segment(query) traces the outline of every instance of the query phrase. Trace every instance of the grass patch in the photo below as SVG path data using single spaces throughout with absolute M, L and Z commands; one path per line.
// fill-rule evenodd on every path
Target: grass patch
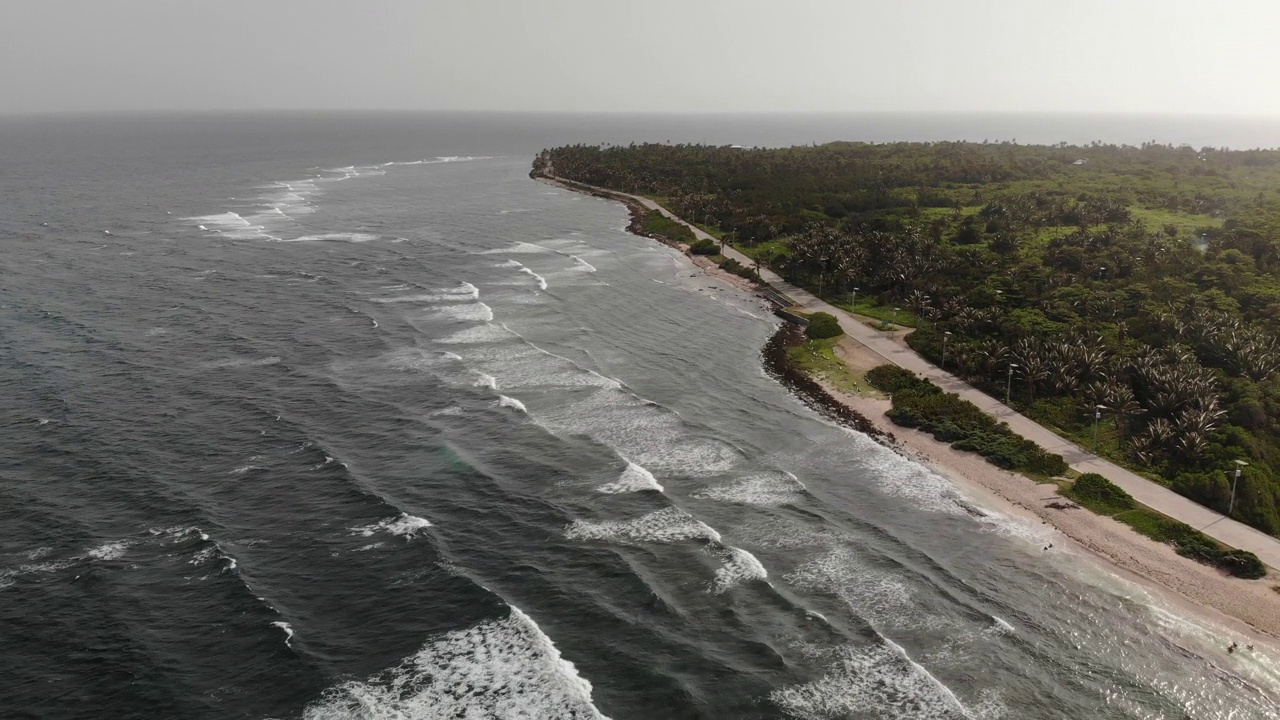
M 853 370 L 839 357 L 835 354 L 835 348 L 840 339 L 836 337 L 817 340 L 810 340 L 801 345 L 794 346 L 788 350 L 789 357 L 797 367 L 810 374 L 821 379 L 838 390 L 847 394 L 874 397 L 884 397 L 868 383 L 864 374 Z
M 854 306 L 846 302 L 840 303 L 832 302 L 832 304 L 850 313 L 879 320 L 883 323 L 892 323 L 896 317 L 897 325 L 905 327 L 920 327 L 921 321 L 909 308 L 901 307 L 896 314 L 892 306 L 881 306 L 860 301 Z
M 691 244 L 695 242 L 694 234 L 687 226 L 663 216 L 659 211 L 650 211 L 645 215 L 642 225 L 643 230 L 648 234 L 660 236 L 672 240 Z
M 1139 507 L 1112 515 L 1115 519 L 1128 525 L 1141 534 L 1159 542 L 1171 545 L 1179 555 L 1219 568 L 1234 576 L 1249 579 L 1256 579 L 1266 576 L 1266 567 L 1253 553 L 1225 546 L 1194 528 L 1144 507 Z
M 1208 228 L 1220 228 L 1223 224 L 1223 219 L 1207 215 L 1175 212 L 1163 209 L 1156 209 L 1136 207 L 1129 207 L 1132 216 L 1143 223 L 1150 232 L 1161 232 L 1167 225 L 1176 228 L 1178 236 L 1192 239 L 1197 238 L 1201 229 Z

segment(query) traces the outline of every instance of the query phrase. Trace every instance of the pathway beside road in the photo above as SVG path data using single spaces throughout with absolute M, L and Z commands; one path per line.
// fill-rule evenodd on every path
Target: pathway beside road
M 890 333 L 874 329 L 850 314 L 789 283 L 767 268 L 761 267 L 760 274 L 764 280 L 789 297 L 806 311 L 822 311 L 835 315 L 845 333 L 890 363 L 914 372 L 934 382 L 947 391 L 956 393 L 999 420 L 1007 423 L 1012 431 L 1035 442 L 1048 451 L 1061 455 L 1074 470 L 1101 474 L 1129 493 L 1139 502 L 1163 514 L 1199 529 L 1222 543 L 1255 553 L 1268 567 L 1280 569 L 1280 540 L 1202 506 L 1158 484 L 1098 456 L 1063 438 L 953 375 L 937 367 L 894 339 Z M 648 198 L 591 186 L 585 186 L 604 193 L 628 198 L 690 228 L 698 239 L 716 239 Z M 754 260 L 726 245 L 723 254 L 749 267 L 754 267 Z

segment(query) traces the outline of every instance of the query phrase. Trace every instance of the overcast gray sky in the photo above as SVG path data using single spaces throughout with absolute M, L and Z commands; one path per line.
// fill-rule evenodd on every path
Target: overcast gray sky
M 1280 114 L 1280 0 L 1262 0 L 646 0 L 0 0 L 0 112 L 87 110 L 323 108 L 588 111 L 1063 111 Z

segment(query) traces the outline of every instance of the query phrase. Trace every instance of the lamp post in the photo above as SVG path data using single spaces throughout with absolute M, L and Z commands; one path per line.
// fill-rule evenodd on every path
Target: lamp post
M 1243 467 L 1248 466 L 1248 462 L 1241 460 L 1234 460 L 1237 466 L 1235 470 L 1230 499 L 1229 503 L 1229 507 L 1227 515 L 1230 516 L 1233 510 L 1237 484 L 1242 474 Z
M 942 367 L 945 371 L 947 352 L 947 342 L 952 333 L 951 331 L 944 331 L 943 336 L 942 363 Z
M 1011 363 L 1008 369 L 1008 378 L 1006 392 L 1006 405 L 1010 405 L 1012 379 L 1013 373 L 1015 368 L 1019 367 L 1017 364 Z
M 851 308 L 855 308 L 856 312 L 856 295 L 859 289 L 858 287 L 853 287 L 851 293 L 850 298 L 850 302 Z
M 1105 405 L 1098 404 L 1095 405 L 1093 443 L 1093 451 L 1096 456 L 1098 449 L 1098 428 L 1102 410 L 1107 409 Z
M 896 326 L 898 325 L 898 314 L 901 308 L 895 307 L 893 310 L 893 325 Z

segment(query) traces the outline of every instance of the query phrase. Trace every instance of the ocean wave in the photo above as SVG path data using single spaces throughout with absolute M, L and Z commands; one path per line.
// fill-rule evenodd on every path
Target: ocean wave
M 504 395 L 500 395 L 496 406 L 512 408 L 522 413 L 528 414 L 527 408 L 521 401 Z
M 285 634 L 285 646 L 292 648 L 292 639 L 294 635 L 294 631 L 289 623 L 284 621 L 274 621 L 270 625 L 280 628 Z
M 541 290 L 545 290 L 548 288 L 548 284 L 545 278 L 527 267 L 522 267 L 520 271 L 531 276 L 536 280 L 538 285 Z
M 825 649 L 805 648 L 810 657 L 828 662 L 826 675 L 817 680 L 796 686 L 774 690 L 769 696 L 772 701 L 787 712 L 805 720 L 853 716 L 891 720 L 910 718 L 922 720 L 958 720 L 974 717 L 960 702 L 953 692 L 921 666 L 911 660 L 899 646 L 886 640 L 881 644 L 866 646 L 847 646 Z
M 300 242 L 323 241 L 341 241 L 355 243 L 364 243 L 380 239 L 378 235 L 355 232 L 340 232 L 338 233 L 327 233 L 315 235 L 305 235 L 289 239 L 281 239 L 280 242 Z
M 715 594 L 720 594 L 746 581 L 753 580 L 764 580 L 768 577 L 766 570 L 756 557 L 746 550 L 734 547 L 726 547 L 722 557 L 724 563 L 721 568 L 717 569 L 710 591 Z
M 495 390 L 497 389 L 497 382 L 495 377 L 485 373 L 477 372 L 479 377 L 474 384 L 477 387 L 484 387 Z
M 124 540 L 120 541 L 109 542 L 86 551 L 86 556 L 92 559 L 106 561 L 118 559 L 124 555 L 129 547 L 130 543 Z
M 663 488 L 652 474 L 642 466 L 628 461 L 627 465 L 618 480 L 597 488 L 599 492 L 610 494 L 628 493 L 646 490 L 654 490 L 658 492 L 663 492 Z
M 490 306 L 481 302 L 440 307 L 435 310 L 436 314 L 459 321 L 482 322 L 490 322 L 494 320 L 494 313 Z
M 399 516 L 384 519 L 376 523 L 363 526 L 350 528 L 353 534 L 369 537 L 378 532 L 383 532 L 410 540 L 415 538 L 433 525 L 425 519 L 402 512 Z
M 768 507 L 774 507 L 797 502 L 803 497 L 805 487 L 790 471 L 756 473 L 733 482 L 696 491 L 691 495 L 697 498 Z
M 672 507 L 650 513 L 634 520 L 597 522 L 578 520 L 566 526 L 564 533 L 569 539 L 586 540 L 603 540 L 616 542 L 667 543 L 696 539 L 719 542 L 721 538 L 719 533 L 680 508 Z
M 570 255 L 568 256 L 576 262 L 579 267 L 583 268 L 585 271 L 593 273 L 597 272 L 597 269 L 591 264 L 576 255 Z
M 607 720 L 592 703 L 592 685 L 578 674 L 574 665 L 563 658 L 554 644 L 528 616 L 512 605 L 507 618 L 483 622 L 466 629 L 452 631 L 432 639 L 417 653 L 394 668 L 364 681 L 350 681 L 325 692 L 320 700 L 304 709 L 303 720 L 406 720 L 410 718 L 484 718 L 580 720 Z
M 522 241 L 518 241 L 513 244 L 505 248 L 499 248 L 482 251 L 478 254 L 487 255 L 510 254 L 535 254 L 550 253 L 554 251 L 546 247 L 532 243 Z
M 436 339 L 436 342 L 444 344 L 478 344 L 498 342 L 509 339 L 511 335 L 498 325 L 489 324 L 468 328 L 448 336 Z

